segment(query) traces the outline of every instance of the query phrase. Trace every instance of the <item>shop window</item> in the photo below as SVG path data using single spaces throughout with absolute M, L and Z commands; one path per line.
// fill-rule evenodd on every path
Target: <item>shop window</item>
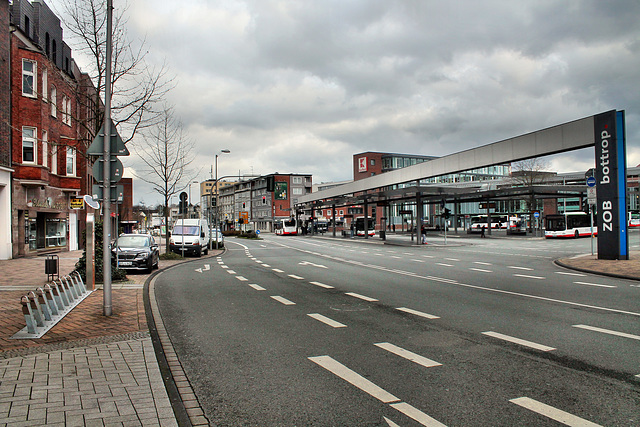
M 36 91 L 36 82 L 37 62 L 26 59 L 22 59 L 22 95 L 35 98 L 37 96 Z
M 66 239 L 67 225 L 66 220 L 58 218 L 46 218 L 46 247 L 55 247 L 66 246 Z
M 22 132 L 22 163 L 35 163 L 36 161 L 35 155 L 36 141 L 36 128 L 27 127 L 23 127 Z

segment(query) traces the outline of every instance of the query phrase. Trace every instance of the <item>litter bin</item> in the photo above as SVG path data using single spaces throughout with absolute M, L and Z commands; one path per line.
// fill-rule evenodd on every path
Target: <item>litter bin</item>
M 59 257 L 56 255 L 48 255 L 45 261 L 45 273 L 48 277 L 47 280 L 50 281 L 54 279 L 59 277 Z
M 386 230 L 380 230 L 379 233 L 380 237 L 382 240 L 386 240 Z

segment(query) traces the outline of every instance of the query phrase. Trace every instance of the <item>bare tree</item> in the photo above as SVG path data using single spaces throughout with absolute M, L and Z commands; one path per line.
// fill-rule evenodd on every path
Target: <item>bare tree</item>
M 530 192 L 528 196 L 525 200 L 527 205 L 527 211 L 532 219 L 532 213 L 536 208 L 536 199 L 533 186 L 541 185 L 547 182 L 554 174 L 548 171 L 550 164 L 547 160 L 539 158 L 532 158 L 512 163 L 511 168 L 511 180 L 513 185 L 525 187 L 529 188 Z M 531 230 L 532 221 L 530 219 L 529 224 L 529 229 Z
M 136 173 L 136 177 L 152 185 L 154 190 L 164 198 L 164 222 L 167 229 L 165 242 L 167 253 L 169 250 L 169 235 L 168 230 L 169 204 L 171 196 L 185 189 L 197 174 L 188 168 L 196 156 L 192 154 L 194 142 L 187 137 L 182 124 L 175 116 L 171 108 L 165 107 L 161 114 L 161 120 L 155 125 L 142 134 L 143 138 L 141 143 L 136 145 L 135 150 L 146 166 Z
M 111 111 L 113 120 L 124 142 L 132 140 L 138 131 L 155 124 L 161 118 L 161 111 L 156 106 L 173 86 L 172 79 L 168 78 L 166 64 L 152 68 L 146 61 L 147 50 L 144 39 L 137 43 L 130 39 L 126 30 L 127 21 L 126 16 L 127 7 L 114 10 L 113 19 L 112 62 L 112 77 L 110 82 L 112 94 Z M 79 96 L 79 100 L 88 117 L 77 119 L 88 135 L 88 144 L 94 138 L 104 121 L 103 99 L 106 86 L 106 39 L 107 9 L 105 0 L 67 0 L 64 4 L 66 28 L 71 32 L 74 51 L 86 55 L 90 60 L 89 69 L 84 71 L 94 86 L 94 90 L 89 89 L 90 95 L 87 103 Z

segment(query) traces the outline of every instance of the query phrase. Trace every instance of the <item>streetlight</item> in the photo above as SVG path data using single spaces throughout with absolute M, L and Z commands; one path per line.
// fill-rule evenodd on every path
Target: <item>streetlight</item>
M 191 204 L 191 193 L 190 188 L 191 190 L 191 185 L 194 183 L 198 184 L 200 182 L 196 181 L 193 181 L 189 182 L 189 199 L 188 197 L 189 202 L 187 205 L 188 217 L 191 218 L 191 213 L 189 208 L 189 204 Z
M 219 191 L 218 180 L 218 172 L 217 161 L 220 154 L 215 154 L 215 180 L 214 184 L 215 194 L 215 213 L 214 220 L 215 218 L 216 227 L 215 246 L 216 250 L 219 249 L 218 244 L 218 232 L 222 232 L 219 230 L 218 217 L 218 195 Z M 230 149 L 222 149 L 219 153 L 230 153 Z M 211 217 L 210 219 L 210 229 L 211 227 Z M 211 231 L 209 235 L 212 235 Z

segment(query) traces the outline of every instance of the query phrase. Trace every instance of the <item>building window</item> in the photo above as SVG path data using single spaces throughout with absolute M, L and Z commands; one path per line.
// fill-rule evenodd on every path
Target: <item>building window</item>
M 292 190 L 292 194 L 295 195 L 302 195 L 303 193 L 303 192 L 302 188 L 297 187 L 293 187 Z
M 37 96 L 36 93 L 36 81 L 37 63 L 34 61 L 23 59 L 22 64 L 22 95 L 35 98 Z
M 57 64 L 57 46 L 55 38 L 52 42 L 52 61 Z
M 50 36 L 48 32 L 46 32 L 45 37 L 45 52 L 47 56 L 50 56 Z
M 339 210 L 339 215 L 342 216 L 344 215 L 344 210 Z
M 48 132 L 46 131 L 42 131 L 42 164 L 44 167 L 48 167 Z
M 54 174 L 58 174 L 58 166 L 57 162 L 58 160 L 57 155 L 57 151 L 58 147 L 55 145 L 53 145 L 51 151 L 51 173 Z
M 47 90 L 48 84 L 48 72 L 46 68 L 44 68 L 42 72 L 42 82 L 43 100 L 47 101 L 48 94 Z
M 71 126 L 71 100 L 65 95 L 64 97 L 63 95 L 62 106 L 62 117 L 63 123 L 68 125 Z
M 57 117 L 57 91 L 55 86 L 51 86 L 51 95 L 50 99 L 51 107 L 51 114 L 53 117 Z
M 375 166 L 375 159 L 370 159 L 370 164 L 371 166 Z
M 302 184 L 302 177 L 297 176 L 293 176 L 295 177 L 292 177 L 292 183 L 295 184 Z
M 35 163 L 36 161 L 35 155 L 37 128 L 23 127 L 22 132 L 22 163 Z
M 73 147 L 67 147 L 66 154 L 66 175 L 69 176 L 75 176 L 76 165 L 76 161 L 75 150 Z

